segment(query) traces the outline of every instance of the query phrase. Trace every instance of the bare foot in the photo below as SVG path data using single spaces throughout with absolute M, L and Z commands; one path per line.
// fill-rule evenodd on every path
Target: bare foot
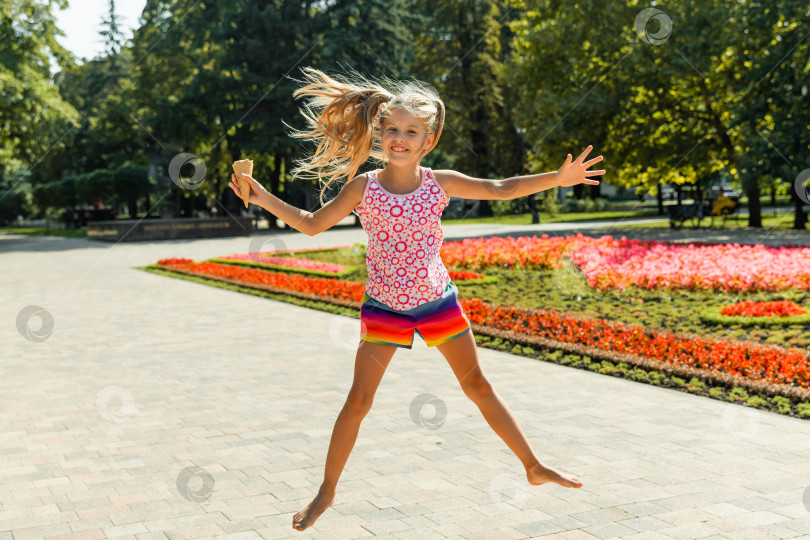
M 323 493 L 319 492 L 313 500 L 307 505 L 293 516 L 293 527 L 295 530 L 302 531 L 313 525 L 317 519 L 325 510 L 331 506 L 334 499 L 335 493 Z
M 573 487 L 577 488 L 582 487 L 583 484 L 579 477 L 558 471 L 552 468 L 540 464 L 531 469 L 527 469 L 527 477 L 530 484 L 535 485 L 539 485 L 548 482 L 553 482 L 565 487 Z

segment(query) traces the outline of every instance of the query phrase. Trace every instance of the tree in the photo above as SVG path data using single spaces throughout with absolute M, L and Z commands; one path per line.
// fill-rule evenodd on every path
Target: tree
M 507 87 L 503 78 L 504 64 L 511 54 L 507 46 L 511 41 L 511 31 L 506 23 L 517 18 L 520 12 L 497 0 L 424 0 L 416 4 L 425 21 L 420 28 L 422 34 L 415 42 L 415 60 L 411 68 L 414 74 L 436 87 L 445 104 L 447 112 L 445 126 L 439 147 L 453 158 L 453 163 L 464 164 L 464 170 L 471 175 L 486 178 L 513 176 L 525 172 L 524 153 L 521 136 L 517 132 L 509 99 L 513 98 L 513 90 Z M 489 201 L 481 201 L 481 215 L 491 215 Z
M 66 0 L 52 0 L 44 3 L 16 2 L 3 1 L 0 6 L 0 104 L 0 177 L 27 166 L 36 173 L 35 167 L 51 152 L 65 145 L 63 139 L 78 117 L 77 111 L 63 99 L 51 79 L 51 59 L 60 67 L 70 66 L 73 62 L 71 55 L 56 40 L 56 35 L 62 35 L 54 23 L 52 12 L 54 7 L 64 8 L 67 4 Z
M 641 6 L 631 0 L 624 3 L 604 3 L 588 0 L 573 4 L 535 0 L 514 2 L 527 10 L 526 17 L 513 26 L 517 35 L 512 77 L 523 91 L 520 102 L 527 114 L 521 119 L 536 147 L 551 150 L 533 155 L 531 159 L 551 167 L 545 156 L 565 155 L 562 147 L 594 145 L 604 156 L 610 182 L 647 191 L 662 183 L 694 184 L 701 189 L 722 174 L 741 184 L 749 199 L 749 226 L 761 226 L 760 189 L 776 171 L 774 159 L 762 160 L 764 147 L 756 127 L 764 106 L 780 110 L 782 116 L 801 115 L 796 98 L 789 104 L 779 97 L 781 91 L 796 96 L 797 73 L 807 73 L 806 55 L 780 68 L 795 72 L 784 77 L 781 89 L 758 83 L 775 62 L 773 40 L 787 29 L 780 30 L 779 21 L 784 17 L 797 43 L 808 16 L 796 0 L 782 0 L 777 7 L 764 7 L 757 2 L 686 1 L 643 18 Z M 807 134 L 790 122 L 773 128 L 782 132 L 781 140 L 800 139 L 806 149 Z M 591 20 L 599 20 L 598 40 L 594 35 Z

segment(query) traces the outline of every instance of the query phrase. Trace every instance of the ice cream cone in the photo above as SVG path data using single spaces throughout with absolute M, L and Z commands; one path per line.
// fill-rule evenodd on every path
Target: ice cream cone
M 241 160 L 233 162 L 233 167 L 241 192 L 241 196 L 247 209 L 250 192 L 250 182 L 241 176 L 243 172 L 252 176 L 253 166 L 252 160 Z

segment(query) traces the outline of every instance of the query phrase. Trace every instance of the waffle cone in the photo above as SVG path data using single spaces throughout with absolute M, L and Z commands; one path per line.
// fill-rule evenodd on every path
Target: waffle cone
M 247 209 L 250 192 L 250 182 L 242 177 L 241 174 L 245 173 L 252 176 L 253 164 L 252 160 L 241 160 L 233 162 L 233 167 L 241 192 L 241 196 Z

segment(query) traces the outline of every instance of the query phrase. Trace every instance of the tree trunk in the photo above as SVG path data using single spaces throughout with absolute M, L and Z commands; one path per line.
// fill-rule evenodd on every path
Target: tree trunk
M 762 227 L 760 196 L 760 190 L 758 184 L 755 182 L 745 188 L 745 192 L 748 198 L 749 204 L 748 203 L 749 214 L 748 227 Z
M 657 201 L 658 215 L 660 216 L 664 215 L 664 209 L 663 200 L 662 187 L 661 183 L 657 183 L 657 193 L 656 197 Z
M 289 167 L 290 159 L 288 154 L 275 154 L 273 158 L 274 165 L 269 174 L 269 186 L 268 191 L 279 198 L 280 190 L 281 171 L 282 161 L 284 162 L 285 172 Z M 277 218 L 278 217 L 269 212 L 268 221 L 270 230 L 276 230 L 283 229 L 283 227 L 280 228 L 277 223 Z
M 530 194 L 527 198 L 527 202 L 528 208 L 532 216 L 531 224 L 539 224 L 540 222 L 539 217 L 539 213 L 537 208 L 536 199 L 536 194 Z
M 793 229 L 798 230 L 802 230 L 806 229 L 806 223 L 808 219 L 808 214 L 804 212 L 803 207 L 805 206 L 803 201 L 799 198 L 797 193 L 794 190 L 791 197 L 795 202 L 796 207 L 795 208 Z

